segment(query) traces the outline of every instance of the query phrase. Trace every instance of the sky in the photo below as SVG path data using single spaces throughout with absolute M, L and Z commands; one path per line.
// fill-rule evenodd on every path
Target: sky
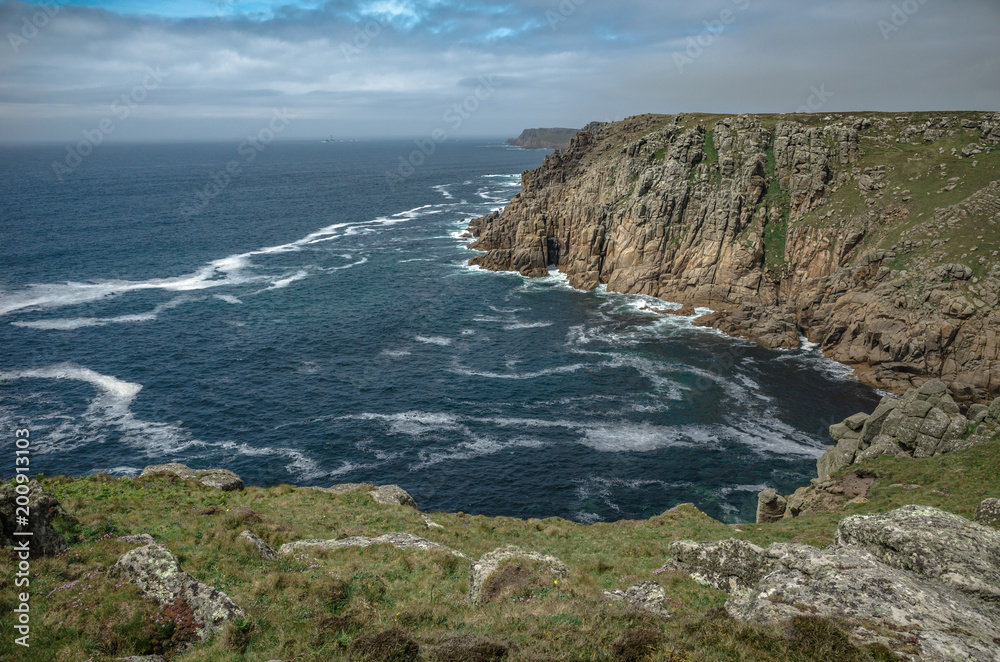
M 283 139 L 400 137 L 445 139 L 512 136 L 529 127 L 581 127 L 589 121 L 611 121 L 642 113 L 714 112 L 726 113 L 948 110 L 1000 110 L 1000 3 L 995 0 L 615 0 L 310 0 L 87 0 L 49 3 L 0 0 L 0 142 L 63 141 L 87 137 L 123 141 L 231 140 L 273 125 Z

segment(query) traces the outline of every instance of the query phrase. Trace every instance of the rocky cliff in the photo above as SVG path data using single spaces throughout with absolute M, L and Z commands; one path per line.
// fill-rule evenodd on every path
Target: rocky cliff
M 527 129 L 522 132 L 519 137 L 507 140 L 508 145 L 530 149 L 563 149 L 567 148 L 574 136 L 578 133 L 579 129 L 557 128 L 540 128 L 536 129 Z
M 473 248 L 485 252 L 470 261 L 485 268 L 542 277 L 552 265 L 568 275 L 571 285 L 588 290 L 604 283 L 610 290 L 711 307 L 719 311 L 699 322 L 771 347 L 795 347 L 803 336 L 819 344 L 826 355 L 854 367 L 862 381 L 899 394 L 934 377 L 945 382 L 960 402 L 985 401 L 1000 394 L 1000 350 L 997 343 L 1000 295 L 1000 113 L 863 113 L 850 115 L 638 116 L 616 123 L 587 125 L 565 150 L 548 156 L 540 168 L 524 173 L 522 191 L 503 212 L 472 220 Z

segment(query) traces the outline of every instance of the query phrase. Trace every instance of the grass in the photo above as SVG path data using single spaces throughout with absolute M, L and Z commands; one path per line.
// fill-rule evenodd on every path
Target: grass
M 764 228 L 763 236 L 764 248 L 763 270 L 776 275 L 782 271 L 787 263 L 785 251 L 791 202 L 789 196 L 783 189 L 776 172 L 776 161 L 773 144 L 766 150 L 766 161 L 765 168 L 767 187 L 761 206 L 767 210 L 769 219 Z M 773 211 L 778 217 L 777 223 L 770 219 Z
M 361 659 L 364 651 L 417 642 L 423 659 L 471 659 L 505 649 L 509 660 L 738 660 L 885 659 L 883 652 L 850 648 L 838 624 L 812 619 L 777 629 L 737 624 L 718 612 L 727 595 L 672 572 L 659 573 L 670 543 L 679 539 L 710 540 L 738 537 L 762 545 L 790 540 L 824 547 L 832 542 L 838 521 L 846 514 L 882 512 L 910 503 L 935 506 L 970 518 L 981 499 L 1000 495 L 994 479 L 1000 471 L 1000 441 L 962 452 L 919 460 L 882 458 L 862 466 L 879 475 L 866 504 L 849 504 L 844 512 L 826 513 L 768 525 L 720 523 L 685 505 L 647 520 L 585 525 L 556 518 L 527 520 L 442 513 L 430 515 L 445 529 L 427 529 L 416 510 L 375 504 L 364 492 L 333 495 L 281 486 L 222 493 L 172 478 L 120 479 L 104 476 L 43 478 L 43 483 L 79 521 L 70 550 L 58 557 L 32 560 L 32 647 L 18 654 L 22 660 L 88 660 L 172 650 L 191 636 L 182 607 L 163 610 L 144 600 L 133 586 L 108 578 L 105 570 L 134 545 L 120 537 L 146 532 L 168 547 L 193 576 L 228 593 L 248 614 L 246 621 L 230 624 L 214 638 L 174 657 L 182 662 Z M 403 551 L 384 546 L 285 557 L 264 562 L 236 539 L 244 528 L 259 534 L 274 547 L 293 540 L 407 531 L 462 551 L 474 558 L 507 543 L 558 556 L 571 572 L 556 584 L 529 572 L 514 593 L 498 592 L 499 599 L 476 608 L 466 603 L 468 563 L 443 551 Z M 601 598 L 602 589 L 623 589 L 645 579 L 664 585 L 673 620 L 641 615 Z M 13 610 L 14 560 L 5 553 L 0 562 L 0 614 Z M 13 641 L 11 618 L 0 619 L 0 641 Z M 893 485 L 920 485 L 911 490 Z

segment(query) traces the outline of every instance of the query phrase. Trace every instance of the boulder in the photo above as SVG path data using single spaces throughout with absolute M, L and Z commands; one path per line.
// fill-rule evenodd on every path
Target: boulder
M 783 518 L 786 511 L 787 501 L 777 493 L 774 489 L 769 488 L 760 492 L 758 496 L 758 504 L 756 518 L 758 524 L 778 522 Z
M 17 545 L 28 539 L 32 557 L 55 555 L 67 549 L 67 542 L 55 525 L 70 525 L 76 520 L 62 508 L 57 499 L 44 489 L 35 479 L 24 483 L 8 483 L 0 486 L 0 546 Z M 17 508 L 25 508 L 17 503 L 17 496 L 27 496 L 28 522 L 26 526 L 19 525 L 17 517 L 23 516 L 23 511 L 19 512 Z M 18 531 L 31 532 L 31 537 L 13 535 Z M 20 494 L 26 490 L 27 494 Z
M 461 552 L 445 546 L 408 533 L 390 533 L 374 538 L 362 536 L 357 536 L 334 540 L 310 539 L 282 544 L 278 551 L 278 555 L 285 555 L 301 552 L 328 551 L 354 547 L 368 547 L 374 545 L 388 544 L 400 549 L 414 549 L 421 550 L 438 549 L 466 559 L 470 558 Z
M 734 594 L 725 604 L 726 613 L 742 622 L 777 625 L 797 616 L 835 618 L 846 624 L 855 644 L 884 644 L 905 659 L 917 661 L 997 660 L 995 639 L 1000 636 L 1000 624 L 987 606 L 945 586 L 884 564 L 867 551 L 853 547 L 833 547 L 823 550 L 804 545 L 782 543 L 770 545 L 766 553 L 770 571 L 750 590 Z
M 241 478 L 236 474 L 228 470 L 223 469 L 195 470 L 183 464 L 177 463 L 146 466 L 141 473 L 139 478 L 160 474 L 172 474 L 184 480 L 196 479 L 200 483 L 207 487 L 224 491 L 231 491 L 242 490 L 244 486 Z
M 661 570 L 676 570 L 686 572 L 697 582 L 728 592 L 747 590 L 759 583 L 767 569 L 764 549 L 751 543 L 736 539 L 731 539 L 716 542 L 700 543 L 688 541 L 681 541 L 670 544 L 669 551 L 672 558 Z
M 278 558 L 278 554 L 261 538 L 248 530 L 244 530 L 237 539 L 243 541 L 254 547 L 262 558 L 268 560 L 274 560 Z
M 541 566 L 547 573 L 559 578 L 565 578 L 568 574 L 568 570 L 564 563 L 555 557 L 521 549 L 515 546 L 506 546 L 490 552 L 482 556 L 479 560 L 472 563 L 470 570 L 470 585 L 468 599 L 470 603 L 475 604 L 488 600 L 489 596 L 484 594 L 484 589 L 489 584 L 489 588 L 494 591 L 498 590 L 503 587 L 496 585 L 498 581 L 502 582 L 505 578 L 499 576 L 494 577 L 498 570 L 510 564 L 525 564 Z
M 765 550 L 744 541 L 733 540 L 710 543 L 677 542 L 670 546 L 676 568 L 689 571 L 694 579 L 733 593 L 724 607 L 730 616 L 743 622 L 777 625 L 799 615 L 834 618 L 845 624 L 855 644 L 885 644 L 903 659 L 931 661 L 971 660 L 1000 661 L 1000 607 L 998 581 L 1000 532 L 932 508 L 909 506 L 881 515 L 847 517 L 837 530 L 837 544 L 823 550 L 805 545 L 777 542 Z
M 633 585 L 624 591 L 620 590 L 604 591 L 603 595 L 610 600 L 623 601 L 637 609 L 663 617 L 671 616 L 663 607 L 663 603 L 666 597 L 666 591 L 658 582 L 648 581 Z
M 417 505 L 411 496 L 404 490 L 396 485 L 384 485 L 378 487 L 369 493 L 377 503 L 385 505 L 399 505 L 417 509 Z
M 125 579 L 137 586 L 144 595 L 162 606 L 172 605 L 181 600 L 189 607 L 198 626 L 197 635 L 202 641 L 207 640 L 229 620 L 246 618 L 245 612 L 233 602 L 227 594 L 197 580 L 181 569 L 175 556 L 164 545 L 150 544 L 132 550 L 122 555 L 108 571 L 109 577 Z
M 994 498 L 990 498 L 981 502 L 977 507 L 974 518 L 976 522 L 986 525 L 995 525 L 1000 524 L 1000 499 Z
M 910 505 L 884 514 L 858 515 L 845 518 L 839 525 L 836 537 L 836 544 L 864 549 L 888 566 L 929 578 L 980 599 L 992 601 L 1000 605 L 1000 532 L 935 508 Z

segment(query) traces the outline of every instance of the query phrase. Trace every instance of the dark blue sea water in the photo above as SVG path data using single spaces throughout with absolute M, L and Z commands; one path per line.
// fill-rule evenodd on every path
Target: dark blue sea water
M 831 423 L 875 403 L 877 396 L 813 350 L 770 351 L 649 312 L 664 303 L 644 297 L 572 290 L 558 274 L 536 280 L 469 269 L 463 220 L 500 207 L 519 190 L 519 172 L 539 165 L 544 154 L 482 142 L 445 143 L 409 178 L 390 189 L 385 179 L 412 142 L 272 143 L 217 192 L 211 180 L 238 156 L 235 145 L 102 145 L 60 183 L 50 165 L 65 155 L 63 146 L 0 149 L 0 431 L 0 457 L 13 458 L 13 426 L 27 421 L 34 441 L 32 467 L 45 473 L 134 475 L 145 465 L 170 461 L 235 470 L 250 484 L 398 483 L 425 509 L 516 516 L 561 516 L 587 522 L 652 516 L 685 501 L 727 521 L 753 520 L 757 491 L 768 485 L 787 493 L 810 480 Z

